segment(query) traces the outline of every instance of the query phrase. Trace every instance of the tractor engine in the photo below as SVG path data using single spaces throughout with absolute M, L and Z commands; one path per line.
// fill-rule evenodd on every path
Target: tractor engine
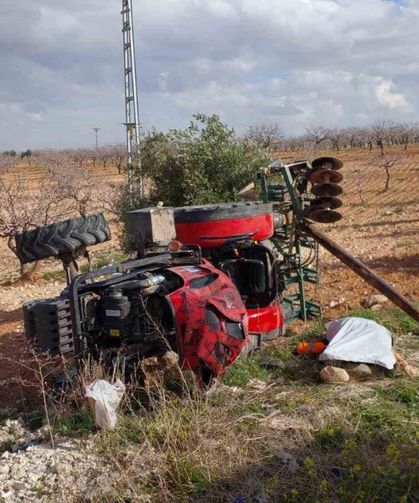
M 163 274 L 140 273 L 136 278 L 123 281 L 117 273 L 113 273 L 115 281 L 95 282 L 90 278 L 89 286 L 85 285 L 77 291 L 77 303 L 71 306 L 70 288 L 66 288 L 59 298 L 27 302 L 23 307 L 26 334 L 39 350 L 53 355 L 84 351 L 95 352 L 108 348 L 119 349 L 136 346 L 136 350 L 142 354 L 163 352 L 176 346 L 174 321 L 171 309 L 164 294 L 181 286 L 181 278 L 167 278 Z M 75 329 L 79 328 L 80 332 L 75 338 Z
M 134 344 L 140 345 L 142 353 L 165 351 L 169 348 L 176 348 L 172 315 L 164 295 L 160 295 L 159 290 L 167 291 L 171 287 L 164 276 L 158 274 L 142 279 L 130 280 L 88 293 L 86 297 L 80 297 L 87 299 L 85 313 L 82 320 L 88 328 L 91 338 L 90 344 L 103 348 L 108 346 L 116 348 Z
M 149 356 L 159 356 L 169 351 L 176 352 L 183 367 L 194 371 L 200 384 L 208 384 L 214 376 L 223 374 L 250 342 L 246 309 L 235 286 L 228 277 L 205 260 L 177 260 L 172 256 L 164 267 L 157 256 L 152 267 L 148 259 L 125 262 L 121 266 L 78 276 L 58 298 L 26 303 L 23 308 L 26 334 L 38 350 L 55 355 L 71 353 L 81 356 L 87 354 L 103 358 L 115 354 L 127 366 Z

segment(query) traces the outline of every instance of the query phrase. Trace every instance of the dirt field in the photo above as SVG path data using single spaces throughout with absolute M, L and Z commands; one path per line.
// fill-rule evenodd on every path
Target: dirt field
M 342 183 L 344 191 L 342 196 L 343 206 L 340 210 L 344 218 L 336 224 L 321 225 L 328 235 L 392 284 L 402 293 L 412 300 L 419 301 L 419 147 L 410 147 L 400 164 L 392 168 L 389 190 L 384 193 L 385 175 L 382 168 L 368 166 L 369 153 L 364 151 L 350 151 L 333 153 L 345 163 L 341 171 L 345 177 Z M 371 287 L 327 252 L 322 249 L 321 256 L 321 267 L 322 277 L 317 293 L 326 309 L 331 300 L 346 299 L 341 309 L 357 307 L 362 299 L 373 290 Z M 362 196 L 365 202 L 361 202 L 358 185 L 362 185 Z
M 379 151 L 353 150 L 338 152 L 318 152 L 317 155 L 329 153 L 338 157 L 345 163 L 342 172 L 344 176 L 343 220 L 335 224 L 321 226 L 330 236 L 380 274 L 409 298 L 415 301 L 419 300 L 419 146 L 410 146 L 402 162 L 391 169 L 390 189 L 384 193 L 385 179 L 383 169 L 369 165 L 370 156 L 378 156 Z M 62 280 L 42 280 L 35 284 L 15 282 L 19 264 L 4 242 L 0 240 L 0 361 L 0 407 L 12 406 L 23 410 L 30 406 L 31 393 L 21 383 L 34 378 L 26 357 L 20 306 L 26 300 L 56 295 L 64 285 Z M 328 253 L 321 251 L 321 283 L 309 293 L 322 304 L 326 318 L 335 317 L 348 309 L 359 307 L 361 301 L 374 290 Z M 120 178 L 113 167 L 95 169 L 99 182 L 116 181 Z M 35 167 L 18 168 L 21 176 L 29 177 L 35 184 L 39 171 Z M 283 158 L 304 158 L 304 153 L 284 153 Z M 42 266 L 44 272 L 59 267 L 51 261 Z M 92 254 L 104 254 L 108 248 L 117 248 L 117 243 L 113 243 Z M 331 301 L 338 301 L 340 305 L 332 309 L 330 305 Z

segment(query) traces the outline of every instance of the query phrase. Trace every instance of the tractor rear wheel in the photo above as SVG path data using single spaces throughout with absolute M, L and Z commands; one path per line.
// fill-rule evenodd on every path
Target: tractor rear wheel
M 22 263 L 27 263 L 51 257 L 57 257 L 61 255 L 73 255 L 77 250 L 107 241 L 111 239 L 109 227 L 103 214 L 93 214 L 85 217 L 75 218 L 60 222 L 44 226 L 40 226 L 30 230 L 26 230 L 16 236 L 16 242 L 17 254 Z

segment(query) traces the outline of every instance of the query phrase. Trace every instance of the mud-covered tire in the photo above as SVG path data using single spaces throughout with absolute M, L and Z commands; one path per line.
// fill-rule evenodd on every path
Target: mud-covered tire
M 102 214 L 93 214 L 85 217 L 75 218 L 24 231 L 16 236 L 16 240 L 17 254 L 22 263 L 26 263 L 44 259 L 50 257 L 56 257 L 63 254 L 72 254 L 81 248 L 101 243 L 111 239 L 111 233 L 105 218 Z

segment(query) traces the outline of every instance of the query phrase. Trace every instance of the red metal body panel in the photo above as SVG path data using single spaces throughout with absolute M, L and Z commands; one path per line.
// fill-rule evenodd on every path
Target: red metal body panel
M 229 237 L 241 235 L 251 234 L 252 239 L 257 241 L 267 239 L 273 235 L 274 227 L 274 221 L 272 212 L 264 215 L 259 215 L 243 218 L 235 218 L 224 220 L 217 220 L 175 224 L 177 237 L 178 240 L 186 244 L 196 244 L 204 248 L 215 248 L 220 247 L 225 244 Z
M 186 266 L 172 267 L 171 271 L 182 277 L 184 286 L 168 295 L 174 309 L 176 316 L 179 349 L 182 366 L 193 370 L 201 383 L 205 382 L 205 376 L 209 373 L 213 376 L 222 375 L 239 355 L 250 341 L 247 312 L 242 300 L 235 286 L 228 277 L 205 260 L 202 264 L 194 266 Z M 228 333 L 227 323 L 238 323 L 242 329 L 242 335 L 239 339 Z M 210 308 L 217 315 L 219 326 L 210 325 L 207 319 L 207 312 Z M 198 280 L 208 278 L 208 284 L 200 287 Z
M 284 332 L 285 322 L 280 302 L 278 298 L 270 306 L 251 309 L 247 309 L 249 322 L 249 332 L 255 334 L 273 335 L 274 334 L 279 335 Z

